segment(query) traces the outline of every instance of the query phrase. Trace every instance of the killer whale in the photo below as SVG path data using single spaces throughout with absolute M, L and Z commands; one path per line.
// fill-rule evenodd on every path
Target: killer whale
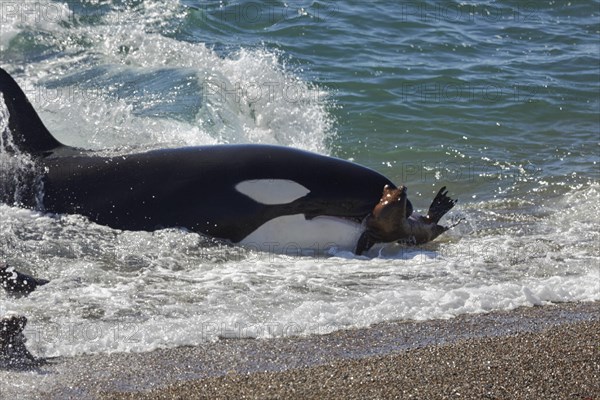
M 405 229 L 394 229 L 394 236 L 370 232 L 387 224 L 373 224 L 368 228 L 366 222 L 376 205 L 383 204 L 382 188 L 397 188 L 388 178 L 373 170 L 348 161 L 291 148 L 268 145 L 219 145 L 157 150 L 116 156 L 107 156 L 61 144 L 47 129 L 16 82 L 7 72 L 0 68 L 0 87 L 8 113 L 8 127 L 13 140 L 4 140 L 8 151 L 26 153 L 35 159 L 43 184 L 43 196 L 40 200 L 33 192 L 21 202 L 26 207 L 40 207 L 47 212 L 61 214 L 80 214 L 99 224 L 117 229 L 150 231 L 172 227 L 182 227 L 194 232 L 256 247 L 261 250 L 281 252 L 291 247 L 300 250 L 306 247 L 346 247 L 359 254 L 369 249 L 377 240 L 394 241 L 407 239 L 412 233 Z M 426 237 L 431 240 L 448 228 L 437 225 L 438 219 L 454 205 L 453 200 L 440 211 L 438 206 L 436 220 L 414 217 L 412 204 L 403 196 L 402 216 L 392 213 L 402 221 L 409 218 L 435 233 Z

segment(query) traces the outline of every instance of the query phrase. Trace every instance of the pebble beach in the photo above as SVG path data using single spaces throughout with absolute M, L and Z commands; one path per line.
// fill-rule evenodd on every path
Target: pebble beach
M 338 398 L 354 399 L 373 398 L 442 399 L 446 398 L 487 399 L 597 399 L 600 392 L 600 312 L 597 301 L 521 308 L 514 310 L 462 316 L 447 320 L 383 323 L 364 329 L 345 330 L 326 335 L 269 339 L 225 339 L 203 345 L 163 349 L 142 353 L 121 353 L 47 359 L 45 364 L 31 369 L 15 370 L 0 369 L 3 397 L 39 398 L 162 399 L 292 398 L 305 399 Z
M 196 398 L 226 399 L 231 398 L 260 399 L 325 399 L 329 398 L 358 399 L 376 398 L 381 399 L 448 399 L 452 398 L 485 399 L 597 399 L 600 394 L 600 362 L 598 346 L 600 339 L 600 323 L 596 321 L 555 327 L 540 333 L 523 333 L 500 338 L 472 339 L 449 345 L 433 345 L 392 355 L 341 361 L 317 367 L 296 369 L 282 372 L 271 372 L 248 374 L 236 374 L 181 383 L 140 395 L 139 393 L 105 396 L 109 398 L 185 399 Z

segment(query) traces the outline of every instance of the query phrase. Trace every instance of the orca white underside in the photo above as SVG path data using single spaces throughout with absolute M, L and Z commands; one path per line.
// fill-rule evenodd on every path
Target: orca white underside
M 278 217 L 268 221 L 238 243 L 257 250 L 292 255 L 313 255 L 317 253 L 323 253 L 332 250 L 338 251 L 342 250 L 353 251 L 364 229 L 363 225 L 346 219 L 334 217 L 322 216 L 307 220 L 303 214 Z

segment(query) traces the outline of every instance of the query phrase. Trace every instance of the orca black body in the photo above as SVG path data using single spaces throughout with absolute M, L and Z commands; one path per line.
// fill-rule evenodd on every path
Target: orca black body
M 107 157 L 63 145 L 50 134 L 19 87 L 9 74 L 0 68 L 0 86 L 9 114 L 9 127 L 13 138 L 11 151 L 28 153 L 34 157 L 43 174 L 43 197 L 41 205 L 46 212 L 84 215 L 94 222 L 117 229 L 150 231 L 170 227 L 179 227 L 236 243 L 253 243 L 263 250 L 265 242 L 292 240 L 299 246 L 323 240 L 315 237 L 317 230 L 329 244 L 353 249 L 365 229 L 364 222 L 379 202 L 383 187 L 396 188 L 391 181 L 375 171 L 351 162 L 290 148 L 266 145 L 221 145 L 159 150 L 121 156 Z M 412 216 L 412 206 L 407 199 L 402 218 Z M 339 238 L 334 235 L 340 229 L 348 233 Z M 284 237 L 291 231 L 295 233 L 288 240 Z
M 289 148 L 263 145 L 220 145 L 162 150 L 109 158 L 90 155 L 62 155 L 58 153 L 44 158 L 40 161 L 47 170 L 44 179 L 44 208 L 51 212 L 83 215 L 100 224 L 123 230 L 153 230 L 168 227 L 184 227 L 193 231 L 238 242 L 269 220 L 286 215 L 302 214 L 308 219 L 323 215 L 361 220 L 374 208 L 383 186 L 392 184 L 388 179 L 371 170 L 346 161 Z M 286 186 L 295 184 L 305 187 L 309 193 L 298 198 L 288 197 L 280 204 L 264 204 L 239 191 L 236 186 L 244 181 L 258 184 L 276 181 L 286 190 Z

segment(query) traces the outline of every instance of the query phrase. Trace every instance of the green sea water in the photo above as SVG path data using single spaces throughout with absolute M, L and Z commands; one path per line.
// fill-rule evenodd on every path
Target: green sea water
M 40 3 L 36 9 L 3 2 L 3 63 L 8 69 L 28 71 L 30 75 L 43 75 L 40 84 L 52 87 L 87 85 L 109 97 L 120 99 L 132 107 L 131 113 L 197 122 L 207 88 L 200 77 L 188 93 L 182 93 L 181 75 L 215 70 L 231 81 L 212 90 L 225 104 L 238 103 L 245 93 L 249 107 L 260 101 L 280 102 L 279 115 L 260 115 L 260 110 L 252 110 L 238 119 L 239 107 L 224 111 L 233 114 L 218 124 L 201 126 L 220 141 L 230 141 L 247 119 L 262 119 L 267 128 L 286 130 L 285 135 L 294 136 L 295 121 L 278 127 L 276 122 L 294 109 L 300 119 L 320 119 L 326 122 L 302 127 L 311 139 L 300 138 L 294 144 L 310 148 L 309 140 L 323 143 L 318 150 L 368 165 L 420 192 L 445 177 L 459 191 L 484 197 L 512 190 L 506 179 L 575 184 L 598 178 L 599 124 L 599 57 L 600 3 L 596 1 L 466 1 L 411 1 L 389 2 L 328 1 L 270 2 L 184 1 L 160 6 L 152 2 L 64 3 Z M 242 65 L 231 78 L 225 69 L 197 58 L 195 45 L 202 45 L 224 58 L 248 57 L 255 66 L 271 55 L 278 60 L 261 68 L 283 69 L 288 76 L 270 76 Z M 161 53 L 162 46 L 143 48 L 152 40 L 173 40 L 182 61 Z M 307 112 L 299 103 L 308 101 L 325 107 Z M 40 99 L 40 106 L 52 112 L 49 99 Z M 143 61 L 131 56 L 141 51 L 148 53 Z M 527 192 L 538 186 L 533 182 L 518 190 Z M 269 99 L 275 89 L 285 93 Z M 148 112 L 148 101 L 155 103 Z
M 600 4 L 596 1 L 480 1 L 476 2 L 430 1 L 372 2 L 326 2 L 272 3 L 234 2 L 212 7 L 203 2 L 188 2 L 199 16 L 194 25 L 184 27 L 190 37 L 229 49 L 245 46 L 255 46 L 281 51 L 289 64 L 298 69 L 303 78 L 327 90 L 334 106 L 329 111 L 335 121 L 335 136 L 330 143 L 330 152 L 367 164 L 419 190 L 443 175 L 458 186 L 458 192 L 472 191 L 481 196 L 509 190 L 506 180 L 544 180 L 553 184 L 598 178 L 599 124 L 599 64 Z M 526 192 L 536 187 L 537 181 L 518 189 Z

